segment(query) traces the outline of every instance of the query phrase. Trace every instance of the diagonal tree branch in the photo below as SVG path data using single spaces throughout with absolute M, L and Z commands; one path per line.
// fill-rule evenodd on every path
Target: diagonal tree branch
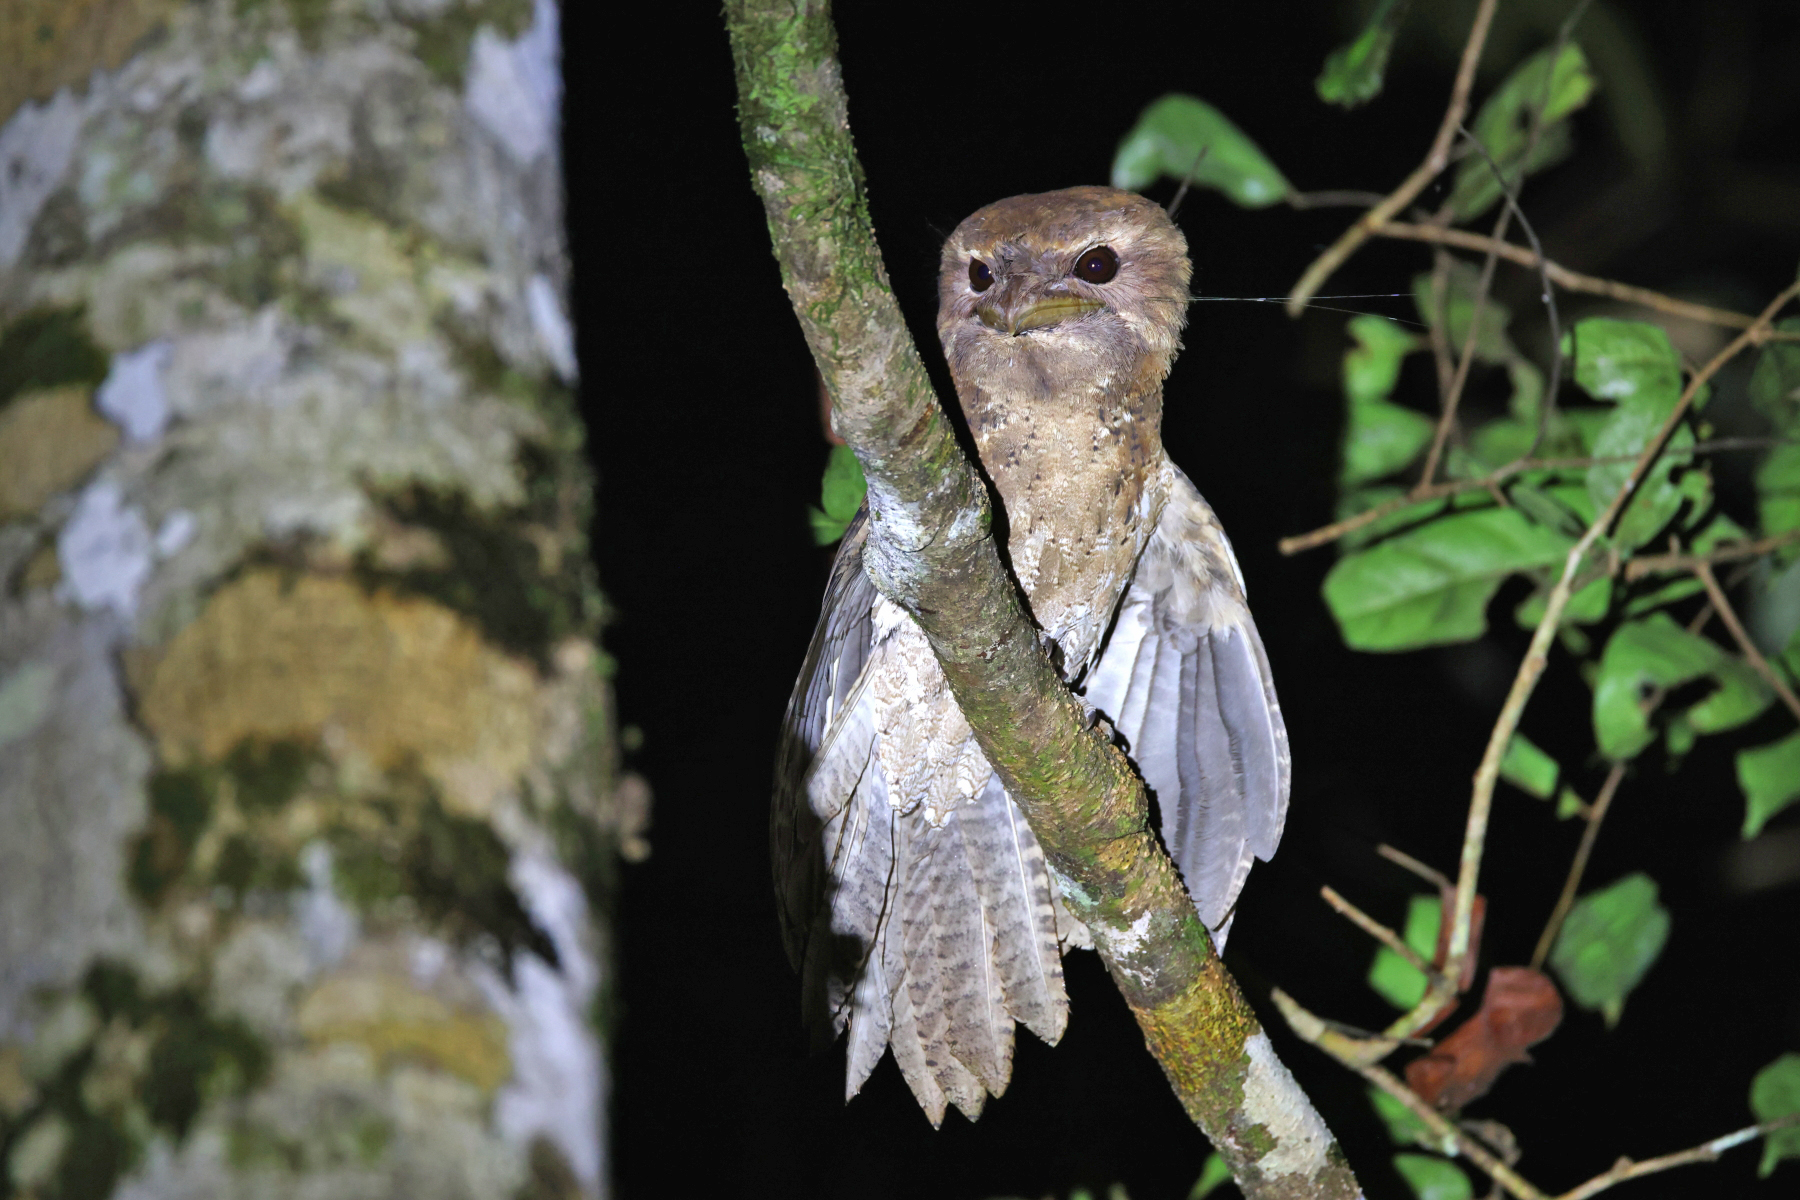
M 858 454 L 869 484 L 869 536 L 864 563 L 878 587 L 919 621 L 982 748 L 1025 813 L 1060 880 L 1070 909 L 1087 927 L 1185 1109 L 1224 1156 L 1244 1193 L 1252 1197 L 1352 1197 L 1361 1191 L 1323 1121 L 1275 1054 L 1243 994 L 1219 961 L 1170 861 L 1150 829 L 1144 788 L 1124 757 L 1094 728 L 1043 653 L 991 537 L 991 513 L 981 480 L 959 449 L 891 292 L 874 239 L 850 133 L 833 28 L 826 0 L 729 0 L 725 10 L 737 72 L 741 133 L 786 287 L 833 403 L 833 426 Z

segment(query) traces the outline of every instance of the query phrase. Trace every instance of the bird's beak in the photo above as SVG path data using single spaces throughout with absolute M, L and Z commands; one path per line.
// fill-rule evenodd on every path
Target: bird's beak
M 975 312 L 983 324 L 1012 337 L 1031 330 L 1046 328 L 1099 310 L 1105 306 L 1101 301 L 1067 294 L 1035 297 L 1015 294 L 1000 296 L 977 305 Z

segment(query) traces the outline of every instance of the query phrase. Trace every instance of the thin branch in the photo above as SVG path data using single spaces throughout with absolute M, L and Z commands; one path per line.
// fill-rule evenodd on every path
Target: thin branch
M 1408 854 L 1388 844 L 1377 845 L 1376 851 L 1379 855 L 1397 864 L 1442 891 L 1448 891 L 1452 885 L 1450 879 L 1442 873 Z
M 1447 295 L 1451 271 L 1457 260 L 1440 246 L 1433 249 L 1433 267 L 1430 279 L 1430 312 L 1427 333 L 1433 356 L 1441 408 L 1444 398 L 1450 394 L 1451 382 L 1456 370 L 1456 363 L 1448 342 Z M 1449 219 L 1447 211 L 1442 219 Z
M 1709 598 L 1748 662 L 1781 699 L 1795 717 L 1800 721 L 1800 699 L 1772 667 L 1748 634 L 1713 573 L 1710 563 L 1703 560 L 1693 564 L 1692 571 L 1706 589 Z
M 1470 924 L 1494 790 L 1499 779 L 1499 764 L 1533 690 L 1547 665 L 1549 648 L 1578 581 L 1581 564 L 1630 499 L 1652 463 L 1662 454 L 1667 440 L 1685 416 L 1697 391 L 1730 359 L 1755 342 L 1780 309 L 1800 293 L 1799 280 L 1776 296 L 1751 325 L 1693 375 L 1668 416 L 1640 454 L 1610 502 L 1569 550 L 1560 576 L 1547 597 L 1546 608 L 1492 731 L 1474 780 L 1462 849 L 1446 958 L 1441 969 L 1446 980 L 1460 980 L 1469 952 Z M 1390 1024 L 1383 1037 L 1396 1041 L 1414 1035 L 1455 998 L 1450 987 L 1429 986 L 1417 1006 Z
M 1690 1149 L 1639 1162 L 1621 1157 L 1611 1169 L 1555 1197 L 1542 1191 L 1495 1155 L 1477 1138 L 1439 1113 L 1399 1078 L 1373 1062 L 1360 1058 L 1361 1043 L 1332 1029 L 1329 1024 L 1300 1005 L 1280 988 L 1273 988 L 1270 996 L 1296 1035 L 1330 1055 L 1405 1106 L 1412 1115 L 1432 1133 L 1446 1153 L 1451 1145 L 1517 1200 L 1584 1200 L 1618 1183 L 1684 1165 L 1717 1160 L 1723 1152 L 1775 1132 L 1800 1125 L 1799 1113 L 1731 1132 Z
M 1547 959 L 1562 924 L 1574 902 L 1602 822 L 1624 776 L 1627 763 L 1621 760 L 1613 765 L 1596 799 L 1585 813 L 1586 825 L 1559 898 L 1538 941 L 1530 964 L 1533 970 L 1539 970 Z
M 1333 542 L 1402 509 L 1472 491 L 1489 490 L 1522 472 L 1540 470 L 1578 470 L 1593 466 L 1636 461 L 1636 455 L 1515 460 L 1480 478 L 1445 481 L 1413 489 L 1351 516 L 1307 532 L 1278 540 L 1279 552 L 1288 556 Z M 1634 558 L 1625 568 L 1625 578 L 1630 582 L 1663 569 L 1690 569 L 1702 556 L 1671 554 Z M 1703 453 L 1763 447 L 1767 440 L 1722 438 L 1666 450 L 1669 454 L 1690 457 Z M 1777 547 L 1800 541 L 1800 530 L 1754 543 L 1755 549 L 1733 547 L 1704 558 L 1709 561 L 1726 561 L 1759 555 Z M 1747 440 L 1759 443 L 1754 447 L 1741 445 Z M 1576 591 L 1592 579 L 1583 579 Z
M 1697 391 L 1728 361 L 1756 340 L 1757 329 L 1768 326 L 1778 311 L 1800 293 L 1800 280 L 1777 294 L 1753 324 L 1694 374 L 1658 431 L 1649 440 L 1617 492 L 1567 553 L 1561 576 L 1547 598 L 1546 606 L 1496 723 L 1474 779 L 1461 856 L 1448 949 L 1442 972 L 1451 980 L 1459 978 L 1469 951 L 1470 924 L 1485 844 L 1485 837 L 1501 760 L 1538 681 L 1547 666 L 1549 648 L 1571 596 L 1581 562 L 1617 518 L 1687 412 Z M 1435 1012 L 1447 998 L 1429 990 L 1418 1006 L 1388 1029 L 1390 1035 L 1406 1036 L 1416 1031 L 1416 1022 Z
M 1381 203 L 1385 197 L 1380 193 L 1347 189 L 1336 189 L 1308 192 L 1290 192 L 1284 199 L 1287 205 L 1298 210 L 1331 207 L 1360 207 L 1369 208 Z
M 1554 1200 L 1584 1200 L 1621 1182 L 1685 1165 L 1716 1161 L 1725 1151 L 1750 1142 L 1774 1132 L 1800 1125 L 1800 1114 L 1795 1114 L 1737 1130 L 1687 1150 L 1637 1162 L 1622 1157 L 1609 1170 L 1558 1196 Z
M 1373 919 L 1329 886 L 1323 886 L 1320 895 L 1333 909 L 1381 943 L 1431 980 L 1440 973 L 1435 968 L 1407 944 L 1395 931 Z
M 1570 291 L 1600 295 L 1696 321 L 1733 328 L 1749 328 L 1756 318 L 1749 315 L 1680 300 L 1652 290 L 1575 272 L 1529 248 L 1460 229 L 1390 221 L 1373 231 L 1378 236 L 1437 244 L 1496 255 L 1518 265 L 1541 270 L 1551 282 Z
M 1677 569 L 1693 571 L 1699 566 L 1759 557 L 1781 547 L 1800 543 L 1800 529 L 1750 542 L 1725 543 L 1704 555 L 1673 553 L 1635 558 L 1625 567 L 1624 578 L 1628 581 L 1635 581 L 1653 573 Z
M 1518 459 L 1480 478 L 1445 481 L 1428 485 L 1416 485 L 1407 492 L 1349 517 L 1306 533 L 1281 539 L 1277 545 L 1281 554 L 1290 555 L 1331 542 L 1405 508 L 1471 491 L 1491 489 L 1520 473 L 1536 470 L 1580 469 L 1610 461 L 1634 461 L 1635 455 L 1611 458 Z
M 1491 252 L 1486 256 L 1473 296 L 1467 332 L 1448 386 L 1442 393 L 1441 410 L 1420 476 L 1419 484 L 1427 486 L 1431 484 L 1454 422 L 1462 394 L 1475 357 L 1481 326 L 1498 261 L 1497 255 Z M 1514 198 L 1514 189 L 1484 146 L 1459 122 L 1458 129 L 1469 144 L 1482 154 L 1506 200 L 1489 238 L 1497 243 L 1503 243 L 1508 225 L 1519 209 Z M 1531 133 L 1524 153 L 1527 158 L 1536 137 L 1538 110 L 1534 110 Z M 1433 315 L 1438 321 L 1443 319 L 1442 313 Z
M 1496 6 L 1496 0 L 1481 0 L 1464 50 L 1444 118 L 1425 159 L 1399 187 L 1363 215 L 1309 266 L 1293 289 L 1287 308 L 1289 315 L 1297 318 L 1326 279 L 1377 229 L 1405 207 L 1446 168 L 1453 139 L 1466 114 L 1476 70 Z
M 1303 1040 L 1318 1047 L 1406 1106 L 1411 1113 L 1435 1135 L 1441 1147 L 1454 1146 L 1519 1200 L 1549 1200 L 1548 1196 L 1491 1153 L 1480 1141 L 1447 1119 L 1401 1080 L 1366 1057 L 1361 1040 L 1346 1037 L 1293 1000 L 1281 988 L 1273 988 L 1270 996 L 1294 1032 Z

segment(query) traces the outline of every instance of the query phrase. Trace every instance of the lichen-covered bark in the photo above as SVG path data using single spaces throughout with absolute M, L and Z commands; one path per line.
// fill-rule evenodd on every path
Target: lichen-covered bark
M 605 1194 L 607 899 L 617 853 L 638 850 L 643 789 L 619 784 L 586 538 L 591 493 L 576 410 L 559 167 L 557 14 L 551 0 L 31 1 L 0 27 L 0 60 L 23 64 L 0 94 L 0 1194 L 39 1197 L 593 1197 Z
M 1171 863 L 1150 831 L 1144 789 L 1124 757 L 1085 718 L 1040 648 L 991 538 L 988 499 L 974 470 L 961 454 L 891 295 L 870 225 L 850 133 L 828 2 L 728 0 L 727 15 L 738 79 L 740 125 L 754 184 L 763 198 L 782 278 L 833 401 L 833 425 L 857 453 L 869 483 L 869 538 L 864 559 L 878 587 L 920 623 L 984 751 L 1024 810 L 1060 879 L 1069 909 L 1086 924 L 1185 1108 L 1226 1157 L 1247 1196 L 1350 1197 L 1360 1192 L 1326 1127 L 1277 1058 L 1240 991 L 1218 960 Z

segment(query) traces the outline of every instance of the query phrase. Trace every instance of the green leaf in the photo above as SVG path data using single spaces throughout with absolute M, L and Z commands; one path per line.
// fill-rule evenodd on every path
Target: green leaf
M 1454 1141 L 1447 1147 L 1441 1146 L 1438 1138 L 1423 1121 L 1399 1100 L 1375 1087 L 1370 1087 L 1366 1091 L 1371 1104 L 1387 1129 L 1391 1140 L 1400 1145 L 1417 1145 L 1447 1153 L 1454 1152 Z
M 1565 820 L 1580 814 L 1586 806 L 1579 795 L 1570 787 L 1564 786 L 1559 793 L 1557 803 L 1556 814 L 1557 820 Z
M 1593 397 L 1618 403 L 1593 432 L 1589 450 L 1594 457 L 1620 460 L 1595 464 L 1587 473 L 1587 486 L 1597 511 L 1609 503 L 1630 476 L 1636 458 L 1659 431 L 1681 396 L 1681 363 L 1664 330 L 1644 322 L 1592 319 L 1580 322 L 1564 340 L 1564 352 L 1575 354 L 1575 380 Z M 1677 484 L 1672 477 L 1683 456 L 1666 454 L 1652 467 L 1619 520 L 1613 542 L 1624 550 L 1636 549 L 1661 531 L 1680 509 L 1685 497 L 1703 504 L 1703 498 L 1685 489 L 1704 489 L 1705 483 Z M 1666 448 L 1680 450 L 1695 444 L 1691 431 L 1681 427 L 1670 437 Z
M 1458 260 L 1448 272 L 1444 297 L 1444 328 L 1447 339 L 1458 352 L 1466 340 L 1474 313 L 1474 301 L 1478 290 L 1480 271 L 1472 265 Z M 1511 314 L 1508 307 L 1490 296 L 1483 305 L 1474 349 L 1477 359 L 1486 363 L 1509 364 L 1520 356 L 1506 333 Z M 1421 320 L 1429 326 L 1438 324 L 1438 315 L 1432 297 L 1433 273 L 1427 272 L 1413 276 L 1413 297 Z
M 1770 341 L 1762 349 L 1749 385 L 1749 395 L 1755 406 L 1769 416 L 1778 431 L 1786 432 L 1792 428 L 1800 414 L 1800 341 Z M 1776 330 L 1792 333 L 1800 332 L 1800 317 L 1790 317 L 1776 323 Z
M 1683 571 L 1663 572 L 1657 577 L 1664 581 L 1629 599 L 1622 610 L 1625 616 L 1638 616 L 1655 609 L 1665 607 L 1704 590 L 1703 585 L 1689 572 Z M 1716 549 L 1724 542 L 1747 540 L 1750 535 L 1740 526 L 1724 513 L 1715 513 L 1689 544 L 1690 553 L 1704 554 Z
M 1321 100 L 1350 109 L 1364 104 L 1379 94 L 1383 83 L 1383 76 L 1398 28 L 1406 6 L 1396 0 L 1380 0 L 1368 23 L 1354 40 L 1333 50 L 1328 56 L 1314 87 Z
M 1593 457 L 1630 460 L 1597 463 L 1588 469 L 1587 487 L 1597 511 L 1609 503 L 1626 481 L 1637 457 L 1660 429 L 1668 415 L 1638 404 L 1621 404 L 1599 431 L 1594 442 Z M 1674 517 L 1688 496 L 1688 486 L 1675 481 L 1672 474 L 1682 463 L 1682 456 L 1665 453 L 1650 467 L 1615 526 L 1613 542 L 1623 550 L 1635 549 L 1656 536 Z M 1667 450 L 1680 450 L 1694 445 L 1694 435 L 1686 426 L 1675 429 L 1665 445 Z
M 1664 329 L 1647 323 L 1603 318 L 1581 320 L 1563 339 L 1561 353 L 1575 356 L 1574 374 L 1577 384 L 1596 399 L 1649 404 L 1666 417 L 1681 392 L 1681 363 Z
M 1781 1056 L 1759 1071 L 1752 1081 L 1749 1104 L 1758 1123 L 1767 1123 L 1800 1112 L 1800 1054 L 1787 1053 Z M 1782 1159 L 1800 1158 L 1800 1126 L 1792 1126 L 1765 1135 L 1759 1177 L 1767 1177 Z
M 1201 1200 L 1221 1185 L 1230 1182 L 1232 1178 L 1229 1166 L 1218 1152 L 1214 1151 L 1207 1158 L 1200 1176 L 1188 1194 L 1188 1200 Z
M 1367 978 L 1370 986 L 1398 1009 L 1411 1009 L 1423 998 L 1427 984 L 1425 975 L 1395 952 L 1384 946 L 1378 948 Z M 1429 962 L 1435 953 L 1441 914 L 1440 898 L 1435 895 L 1415 895 L 1409 899 L 1408 911 L 1402 935 L 1404 943 Z
M 1341 485 L 1352 487 L 1389 475 L 1410 463 L 1430 440 L 1434 427 L 1433 422 L 1418 412 L 1381 400 L 1372 400 L 1348 405 L 1344 435 Z
M 1509 489 L 1509 498 L 1527 515 L 1540 524 L 1563 531 L 1573 538 L 1578 536 L 1594 518 L 1596 511 L 1584 485 L 1578 486 L 1562 483 L 1539 485 L 1542 475 L 1532 471 Z
M 1480 108 L 1471 130 L 1509 181 L 1516 184 L 1525 175 L 1561 160 L 1569 153 L 1572 144 L 1564 120 L 1589 100 L 1597 83 L 1580 48 L 1572 43 L 1563 46 L 1551 70 L 1552 48 L 1544 49 L 1521 64 Z M 1487 157 L 1471 151 L 1459 166 L 1450 201 L 1459 222 L 1478 216 L 1504 194 Z M 1542 104 L 1536 143 L 1527 156 L 1534 111 Z
M 821 493 L 822 508 L 808 508 L 815 544 L 829 545 L 839 540 L 859 509 L 866 493 L 866 483 L 858 460 L 848 445 L 836 445 L 832 449 L 823 477 Z
M 1717 690 L 1689 708 L 1683 715 L 1698 733 L 1709 734 L 1735 728 L 1756 718 L 1774 701 L 1774 695 L 1760 675 L 1745 661 L 1722 650 L 1719 665 L 1711 674 L 1719 685 Z
M 1403 357 L 1420 346 L 1419 339 L 1390 320 L 1367 314 L 1351 320 L 1346 327 L 1358 344 L 1344 355 L 1343 386 L 1349 402 L 1343 441 L 1341 483 L 1346 489 L 1388 475 L 1411 462 L 1432 436 L 1433 422 L 1421 414 L 1386 401 L 1396 383 Z
M 1643 619 L 1625 622 L 1615 630 L 1603 653 L 1594 687 L 1593 718 L 1596 740 L 1601 753 L 1614 760 L 1633 757 L 1654 740 L 1642 702 L 1655 688 L 1669 689 L 1706 675 L 1716 679 L 1720 689 L 1687 711 L 1698 732 L 1715 732 L 1746 722 L 1762 711 L 1771 700 L 1763 684 L 1750 668 L 1709 640 L 1682 628 L 1662 611 Z
M 1531 795 L 1541 799 L 1548 799 L 1556 789 L 1560 770 L 1558 762 L 1528 740 L 1522 733 L 1515 732 L 1509 742 L 1500 766 L 1500 772 L 1503 779 Z
M 1755 484 L 1758 494 L 1759 517 L 1764 535 L 1773 536 L 1800 528 L 1800 443 L 1785 443 L 1775 446 L 1755 472 Z
M 1253 141 L 1215 107 L 1190 95 L 1171 93 L 1150 104 L 1120 144 L 1112 164 L 1111 183 L 1121 189 L 1140 190 L 1162 175 L 1219 190 L 1241 207 L 1261 208 L 1281 201 L 1293 191 L 1292 186 Z
M 1562 623 L 1565 628 L 1572 624 L 1591 624 L 1605 618 L 1611 610 L 1612 582 L 1606 578 L 1600 578 L 1584 586 L 1572 595 L 1563 612 Z M 1524 600 L 1515 610 L 1515 621 L 1522 629 L 1535 630 L 1547 610 L 1549 587 L 1542 587 Z
M 1737 780 L 1747 800 L 1742 836 L 1747 839 L 1756 836 L 1772 817 L 1800 798 L 1800 731 L 1777 742 L 1739 752 L 1736 759 Z
M 1363 314 L 1350 320 L 1345 328 L 1358 344 L 1344 355 L 1343 380 L 1346 395 L 1354 404 L 1384 399 L 1390 395 L 1397 381 L 1403 357 L 1422 346 L 1421 339 L 1395 322 L 1377 315 Z
M 1454 1163 L 1440 1157 L 1408 1153 L 1394 1155 L 1393 1165 L 1408 1185 L 1417 1200 L 1469 1200 L 1473 1193 L 1469 1178 Z
M 1626 997 L 1638 985 L 1662 951 L 1669 933 L 1670 916 L 1657 900 L 1657 885 L 1642 872 L 1629 875 L 1609 886 L 1581 897 L 1570 910 L 1549 958 L 1571 999 L 1585 1008 L 1601 1010 L 1610 1026 L 1616 1023 Z
M 1340 559 L 1327 575 L 1322 591 L 1348 645 L 1361 650 L 1389 651 L 1471 640 L 1486 631 L 1486 606 L 1503 580 L 1513 573 L 1560 562 L 1572 543 L 1565 535 L 1531 522 L 1517 510 L 1491 507 L 1446 515 Z

